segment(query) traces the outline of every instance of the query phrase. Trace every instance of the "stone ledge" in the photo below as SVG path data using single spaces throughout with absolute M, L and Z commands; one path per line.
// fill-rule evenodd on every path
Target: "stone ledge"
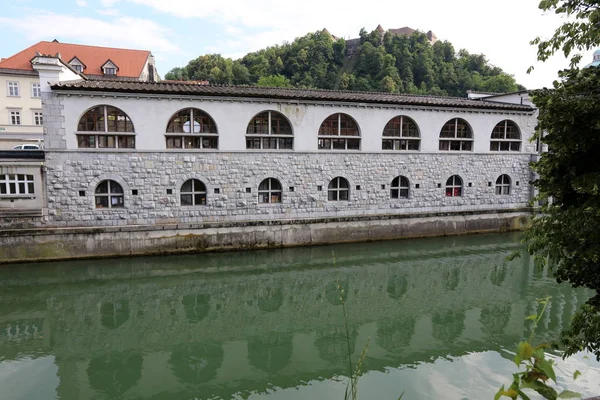
M 86 233 L 98 233 L 138 232 L 168 230 L 176 230 L 229 228 L 281 226 L 288 225 L 329 224 L 331 223 L 350 222 L 376 221 L 410 219 L 429 218 L 439 218 L 482 215 L 517 213 L 535 214 L 536 209 L 529 207 L 521 207 L 523 208 L 480 210 L 449 212 L 442 212 L 395 214 L 374 215 L 339 217 L 310 218 L 277 220 L 250 220 L 180 224 L 132 225 L 101 227 L 69 227 L 61 228 L 57 227 L 43 228 L 5 229 L 0 230 L 0 237 L 13 236 L 29 236 L 77 234 Z M 41 210 L 39 216 L 42 216 Z

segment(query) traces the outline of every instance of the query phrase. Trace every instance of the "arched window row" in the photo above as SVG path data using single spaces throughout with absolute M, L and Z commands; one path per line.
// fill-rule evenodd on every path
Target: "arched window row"
M 85 112 L 79 121 L 76 134 L 79 148 L 135 148 L 135 133 L 133 123 L 127 114 L 114 106 L 101 105 L 92 108 Z M 209 114 L 197 108 L 185 108 L 175 113 L 168 122 L 165 132 L 166 149 L 219 149 L 218 126 Z M 293 126 L 282 113 L 268 110 L 258 114 L 251 119 L 246 128 L 246 148 L 256 150 L 293 150 L 294 146 Z M 326 118 L 321 124 L 318 131 L 318 150 L 361 150 L 361 134 L 359 125 L 349 114 L 335 113 Z M 382 150 L 403 151 L 421 151 L 421 137 L 418 125 L 412 118 L 404 115 L 397 115 L 387 122 L 382 133 Z M 439 134 L 439 151 L 450 151 L 469 152 L 473 150 L 474 135 L 471 127 L 467 121 L 461 118 L 453 118 L 443 125 Z M 521 148 L 521 133 L 516 123 L 510 120 L 503 120 L 493 128 L 490 138 L 490 151 L 520 152 Z
M 100 182 L 95 188 L 94 195 L 96 208 L 121 208 L 125 207 L 123 187 L 117 182 L 109 179 Z M 193 178 L 187 180 L 181 185 L 179 193 L 180 205 L 184 207 L 195 206 L 206 206 L 208 194 L 206 186 L 201 180 Z M 258 186 L 258 194 L 257 198 L 259 204 L 277 204 L 282 203 L 284 190 L 280 181 L 275 178 L 265 178 Z M 334 178 L 328 183 L 327 192 L 327 198 L 329 202 L 349 201 L 351 188 L 348 179 L 340 176 Z M 411 185 L 409 179 L 405 176 L 400 175 L 392 179 L 389 189 L 389 199 L 409 199 L 411 192 Z M 462 178 L 458 175 L 453 175 L 447 179 L 445 186 L 445 197 L 462 197 L 464 193 L 464 184 Z M 502 173 L 496 180 L 495 187 L 495 194 L 505 196 L 510 195 L 512 182 L 510 176 Z M 294 193 L 294 188 L 290 186 L 289 191 Z M 247 188 L 247 193 L 252 193 L 251 188 Z M 219 189 L 215 189 L 215 193 L 219 193 Z M 360 190 L 360 185 L 357 185 L 357 190 Z M 385 189 L 386 184 L 381 187 Z M 319 186 L 316 190 L 321 190 Z M 418 184 L 414 187 L 419 188 Z

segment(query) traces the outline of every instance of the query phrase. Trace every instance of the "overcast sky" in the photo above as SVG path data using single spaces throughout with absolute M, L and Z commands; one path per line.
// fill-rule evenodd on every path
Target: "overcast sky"
M 219 53 L 225 56 L 237 58 L 248 52 L 287 41 L 325 27 L 334 35 L 349 38 L 357 37 L 362 26 L 371 32 L 379 23 L 386 29 L 408 26 L 425 32 L 431 29 L 439 39 L 451 42 L 457 50 L 463 48 L 472 53 L 484 53 L 491 62 L 514 76 L 518 82 L 531 89 L 551 85 L 559 70 L 569 65 L 561 54 L 544 63 L 536 62 L 536 49 L 528 43 L 537 36 L 549 37 L 562 21 L 555 15 L 544 15 L 537 7 L 539 0 L 430 0 L 426 1 L 388 0 L 365 1 L 345 0 L 304 0 L 296 2 L 277 0 L 14 0 L 4 5 L 0 18 L 3 33 L 0 38 L 0 57 L 7 57 L 41 40 L 57 40 L 64 42 L 151 50 L 156 57 L 158 71 L 162 76 L 173 67 L 186 65 L 189 60 L 205 53 Z M 593 50 L 584 54 L 582 65 L 591 62 Z M 536 69 L 527 76 L 526 69 L 533 64 Z

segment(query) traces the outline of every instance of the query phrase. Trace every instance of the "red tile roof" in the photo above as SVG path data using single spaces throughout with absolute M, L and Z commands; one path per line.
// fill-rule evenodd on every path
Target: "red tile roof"
M 110 59 L 118 68 L 118 77 L 125 77 L 138 78 L 142 73 L 146 62 L 151 53 L 146 50 L 135 50 L 92 46 L 64 43 L 42 41 L 0 62 L 0 68 L 8 69 L 33 71 L 30 61 L 35 57 L 36 52 L 43 54 L 53 54 L 60 53 L 62 59 L 66 64 L 74 57 L 81 61 L 87 68 L 82 72 L 87 75 L 103 75 L 103 70 L 100 68 Z

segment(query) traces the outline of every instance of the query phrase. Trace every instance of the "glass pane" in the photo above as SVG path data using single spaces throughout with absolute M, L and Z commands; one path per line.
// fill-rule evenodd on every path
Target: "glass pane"
M 269 203 L 269 193 L 267 192 L 259 192 L 258 197 L 258 202 L 262 204 Z
M 124 199 L 123 196 L 111 196 L 111 207 L 115 208 L 122 207 L 123 207 L 124 203 Z
M 96 196 L 96 208 L 108 208 L 108 196 Z
M 397 189 L 391 189 L 391 198 L 394 199 L 398 199 L 399 197 L 399 190 Z
M 347 139 L 347 149 L 352 150 L 359 150 L 360 146 L 360 139 Z
M 203 137 L 202 140 L 202 147 L 206 149 L 217 149 L 218 147 L 218 138 L 216 137 Z
M 263 143 L 263 149 L 277 149 L 277 139 L 275 138 L 264 138 L 262 139 Z
M 33 194 L 35 193 L 34 190 L 34 183 L 28 183 L 28 192 L 29 194 Z
M 393 150 L 393 140 L 385 140 L 385 138 L 382 142 L 382 150 Z
M 132 136 L 119 136 L 118 139 L 118 147 L 121 148 L 135 148 L 135 138 Z
M 503 188 L 503 194 L 505 195 L 509 195 L 510 193 L 510 187 L 509 185 L 505 185 Z
M 441 138 L 454 138 L 455 136 L 455 120 L 454 120 L 447 122 L 442 128 L 440 135 Z
M 271 203 L 281 203 L 281 193 L 279 192 L 275 192 L 277 193 L 271 193 Z
M 410 189 L 400 189 L 400 197 L 407 198 L 408 198 L 409 190 Z
M 387 123 L 384 129 L 383 136 L 395 136 L 399 137 L 400 133 L 401 117 L 395 117 Z
M 167 137 L 166 142 L 166 144 L 167 148 L 171 149 L 172 148 L 182 148 L 182 142 L 181 137 Z
M 440 141 L 439 144 L 439 150 L 449 150 L 449 141 Z
M 261 139 L 259 138 L 247 138 L 246 141 L 247 149 L 260 149 L 261 147 Z
M 7 194 L 7 184 L 5 183 L 0 183 L 0 194 Z
M 348 181 L 343 178 L 338 178 L 338 186 L 339 188 L 343 188 L 348 189 L 349 187 L 349 185 Z
M 500 186 L 496 186 L 496 190 L 495 191 L 496 195 L 501 195 L 502 193 L 502 187 Z
M 333 149 L 341 150 L 345 150 L 346 143 L 346 139 L 332 139 Z
M 340 190 L 339 193 L 339 200 L 342 201 L 347 201 L 349 198 L 349 191 L 347 190 Z
M 259 190 L 261 190 L 265 191 L 269 190 L 269 181 L 268 179 L 264 179 L 259 186 Z
M 450 150 L 455 151 L 460 151 L 461 149 L 461 142 L 459 141 L 451 141 L 449 142 L 450 146 Z
M 116 182 L 111 180 L 110 182 L 109 180 L 110 186 L 110 191 L 111 193 L 115 193 L 122 194 L 123 192 L 123 190 L 121 186 Z
M 188 180 L 182 185 L 181 190 L 182 193 L 189 193 L 193 191 L 192 188 L 193 181 L 192 180 Z
M 462 194 L 462 187 L 455 187 L 454 190 L 454 196 L 456 197 L 460 197 Z
M 290 149 L 290 151 L 293 147 L 293 139 L 289 138 L 280 138 L 279 141 L 279 149 Z
M 520 151 L 520 142 L 511 142 L 511 151 Z
M 268 121 L 269 113 L 265 112 L 254 117 L 250 122 L 247 128 L 247 134 L 268 134 Z
M 413 150 L 418 151 L 419 149 L 420 141 L 418 140 L 409 140 L 408 143 L 408 150 Z
M 16 188 L 16 184 L 14 182 L 10 182 L 9 185 L 9 194 L 17 194 Z
M 328 200 L 331 201 L 337 201 L 338 195 L 338 194 L 337 190 L 329 190 L 328 193 Z
M 199 137 L 195 137 L 189 136 L 184 138 L 184 146 L 187 150 L 188 148 L 195 149 L 200 149 L 201 147 L 201 138 Z
M 320 126 L 318 134 L 321 135 L 326 135 L 330 136 L 332 135 L 337 136 L 338 134 L 338 114 L 334 114 L 334 115 L 329 116 Z
M 202 193 L 203 194 L 199 193 L 194 195 L 194 199 L 195 205 L 206 205 L 206 195 Z
M 292 135 L 292 130 L 290 125 L 285 117 L 275 112 L 271 112 L 271 134 Z
M 95 193 L 100 194 L 108 193 L 108 181 L 102 181 L 96 188 Z
M 331 149 L 331 140 L 329 139 L 319 139 L 318 142 L 318 148 L 321 149 Z
M 192 200 L 192 195 L 190 194 L 181 194 L 181 205 L 184 206 L 189 206 L 193 205 Z

